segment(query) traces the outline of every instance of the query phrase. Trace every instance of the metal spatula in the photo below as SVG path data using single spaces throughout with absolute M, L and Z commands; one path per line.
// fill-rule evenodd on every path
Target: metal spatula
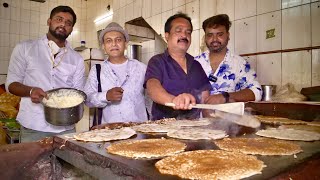
M 217 110 L 230 113 L 239 115 L 243 115 L 244 113 L 244 102 L 236 102 L 234 103 L 216 104 L 202 104 L 190 105 L 192 109 L 193 108 L 208 109 Z M 165 106 L 173 107 L 176 105 L 173 103 L 165 103 Z

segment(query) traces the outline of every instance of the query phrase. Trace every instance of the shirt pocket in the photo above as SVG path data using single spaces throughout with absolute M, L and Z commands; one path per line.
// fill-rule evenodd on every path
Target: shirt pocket
M 176 96 L 177 95 L 183 93 L 187 91 L 187 83 L 185 79 L 180 79 L 176 78 L 178 79 L 168 79 L 164 80 L 162 86 L 163 84 L 164 90 L 165 88 L 167 92 Z
M 64 83 L 71 87 L 73 87 L 74 82 L 73 81 L 73 77 L 75 73 L 76 67 L 75 65 L 69 64 L 62 64 L 60 68 L 59 66 L 58 69 L 56 73 L 56 76 Z

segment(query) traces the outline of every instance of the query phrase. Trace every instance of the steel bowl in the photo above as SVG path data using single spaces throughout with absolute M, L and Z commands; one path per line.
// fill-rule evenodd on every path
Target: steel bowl
M 81 103 L 71 107 L 62 108 L 52 107 L 47 105 L 44 99 L 43 98 L 42 103 L 44 107 L 45 118 L 47 122 L 53 125 L 58 126 L 67 126 L 72 125 L 76 123 L 83 117 L 84 107 L 84 103 L 87 97 L 85 93 L 82 91 L 76 89 L 70 88 L 56 88 L 58 89 L 53 89 L 46 92 L 49 98 L 53 95 L 59 96 L 63 96 L 67 93 L 74 93 L 78 94 L 83 97 L 83 101 Z
M 262 96 L 262 101 L 270 101 L 272 100 L 272 96 L 276 93 L 276 85 L 261 85 L 263 93 Z

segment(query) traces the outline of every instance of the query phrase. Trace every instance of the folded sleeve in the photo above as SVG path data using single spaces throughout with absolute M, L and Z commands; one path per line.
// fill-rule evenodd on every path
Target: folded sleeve
M 243 59 L 242 60 L 240 64 L 240 72 L 239 81 L 236 85 L 236 91 L 242 90 L 245 89 L 249 89 L 254 93 L 255 97 L 255 101 L 260 101 L 262 97 L 262 91 L 261 86 L 257 79 L 257 75 L 254 69 L 252 68 L 248 62 Z

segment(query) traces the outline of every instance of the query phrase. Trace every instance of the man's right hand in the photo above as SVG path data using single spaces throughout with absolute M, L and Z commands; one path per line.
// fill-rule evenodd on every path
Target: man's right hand
M 194 96 L 190 94 L 186 93 L 183 93 L 173 98 L 172 103 L 176 104 L 175 105 L 174 109 L 179 110 L 177 109 L 187 110 L 191 109 L 191 104 L 194 105 L 196 104 L 196 100 Z
M 41 88 L 35 87 L 34 86 L 30 92 L 30 97 L 32 102 L 35 103 L 40 103 L 41 101 L 44 97 L 47 98 L 47 95 Z
M 115 87 L 107 91 L 106 98 L 109 101 L 114 102 L 121 101 L 121 100 L 123 96 L 123 92 L 124 90 L 120 87 Z

